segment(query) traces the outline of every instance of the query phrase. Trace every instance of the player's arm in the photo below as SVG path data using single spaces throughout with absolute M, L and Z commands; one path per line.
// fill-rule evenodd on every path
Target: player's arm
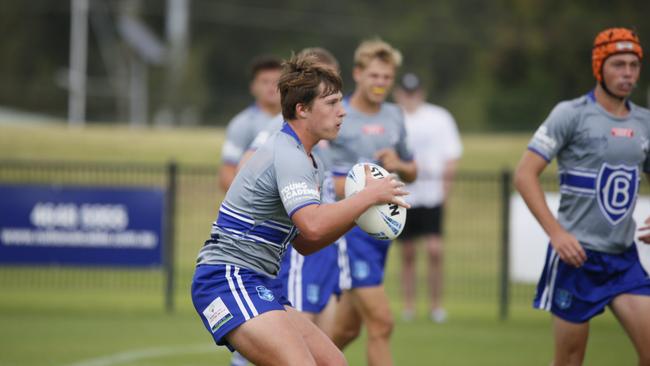
M 226 163 L 224 162 L 221 166 L 219 172 L 219 184 L 224 193 L 228 190 L 233 181 L 237 171 L 237 166 L 232 164 Z
M 638 229 L 641 233 L 638 238 L 640 241 L 646 244 L 650 244 L 650 216 L 644 220 L 644 226 L 643 226 Z M 646 172 L 646 179 L 649 183 L 650 181 L 650 174 Z
M 293 214 L 292 219 L 300 233 L 292 243 L 293 247 L 302 255 L 308 255 L 315 252 L 332 243 L 352 228 L 355 224 L 354 220 L 373 205 L 385 203 L 394 203 L 407 208 L 409 207 L 400 197 L 408 193 L 401 189 L 404 184 L 391 175 L 387 178 L 375 179 L 371 177 L 368 166 L 366 166 L 366 185 L 364 189 L 347 198 L 332 204 L 310 205 L 303 207 Z
M 390 172 L 398 174 L 403 181 L 409 183 L 413 182 L 417 176 L 417 166 L 414 160 L 407 161 L 400 159 L 400 158 L 395 150 L 391 148 L 387 148 L 379 150 L 375 154 L 375 159 L 378 160 L 383 167 Z
M 555 218 L 551 212 L 546 202 L 539 178 L 540 175 L 548 164 L 546 160 L 536 153 L 527 150 L 524 154 L 516 169 L 514 179 L 514 184 L 516 188 L 521 195 L 530 210 L 542 227 L 549 236 L 553 247 L 558 253 L 563 261 L 576 267 L 580 267 L 586 259 L 586 255 L 584 250 L 574 236 L 565 230 Z
M 443 172 L 443 195 L 445 202 L 448 197 L 451 191 L 453 180 L 455 176 L 457 169 L 459 159 L 452 159 L 446 161 Z

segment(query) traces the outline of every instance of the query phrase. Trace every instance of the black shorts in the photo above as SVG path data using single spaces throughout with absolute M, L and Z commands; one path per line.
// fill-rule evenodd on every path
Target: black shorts
M 417 237 L 429 234 L 438 235 L 442 235 L 443 213 L 443 205 L 439 205 L 431 208 L 427 207 L 417 207 L 408 209 L 406 222 L 403 230 L 399 237 L 402 240 L 408 240 L 417 238 Z

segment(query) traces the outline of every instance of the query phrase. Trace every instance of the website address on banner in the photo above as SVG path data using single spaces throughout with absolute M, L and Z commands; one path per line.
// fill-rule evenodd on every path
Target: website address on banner
M 5 246 L 48 247 L 71 247 L 94 248 L 121 248 L 150 249 L 155 248 L 158 244 L 158 238 L 153 231 L 125 231 L 113 233 L 93 231 L 94 232 L 76 231 L 46 230 L 36 230 L 17 228 L 3 228 L 0 232 L 0 236 L 1 244 Z

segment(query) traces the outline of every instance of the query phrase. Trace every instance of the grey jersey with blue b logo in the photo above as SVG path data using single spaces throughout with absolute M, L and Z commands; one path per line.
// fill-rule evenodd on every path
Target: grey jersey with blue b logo
M 345 106 L 347 114 L 343 121 L 342 126 L 337 138 L 330 142 L 330 147 L 328 151 L 328 158 L 331 162 L 333 174 L 337 176 L 345 176 L 356 163 L 363 162 L 376 162 L 374 155 L 378 151 L 385 148 L 393 148 L 402 160 L 409 161 L 413 159 L 413 153 L 406 139 L 406 132 L 403 114 L 399 107 L 391 103 L 383 103 L 379 112 L 373 115 L 364 114 L 352 107 L 346 101 Z
M 217 219 L 212 225 L 211 238 L 199 253 L 197 264 L 231 264 L 246 268 L 275 277 L 279 270 L 280 260 L 290 241 L 299 233 L 290 218 L 295 212 L 308 205 L 321 203 L 321 188 L 324 177 L 321 159 L 313 155 L 313 161 L 307 154 L 301 142 L 289 125 L 285 124 L 281 130 L 271 136 L 266 143 L 257 150 L 237 174 L 220 207 Z
M 559 103 L 539 128 L 528 145 L 529 149 L 550 162 L 556 156 L 558 161 L 561 197 L 558 219 L 562 226 L 574 235 L 585 248 L 608 253 L 620 253 L 633 244 L 636 225 L 632 217 L 638 192 L 642 172 L 650 172 L 650 111 L 629 103 L 630 113 L 625 117 L 616 117 L 607 112 L 596 102 L 593 92 L 574 100 Z

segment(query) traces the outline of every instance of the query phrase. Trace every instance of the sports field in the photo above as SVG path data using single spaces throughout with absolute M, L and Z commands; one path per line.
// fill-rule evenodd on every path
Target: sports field
M 181 366 L 226 365 L 230 355 L 225 349 L 214 347 L 191 306 L 187 287 L 196 251 L 215 213 L 210 210 L 199 210 L 192 219 L 206 224 L 181 231 L 176 262 L 179 270 L 175 312 L 167 315 L 163 310 L 160 278 L 154 273 L 138 273 L 136 286 L 130 284 L 132 274 L 103 277 L 101 271 L 63 270 L 48 278 L 48 272 L 40 273 L 37 284 L 30 280 L 30 270 L 0 270 L 0 366 L 34 365 L 83 366 L 137 365 L 146 366 L 176 365 Z M 495 246 L 481 243 L 494 241 L 499 229 L 489 225 L 472 235 L 466 234 L 465 225 L 475 217 L 469 200 L 470 186 L 459 185 L 453 195 L 449 222 L 448 291 L 450 295 L 447 307 L 451 318 L 445 324 L 435 325 L 426 320 L 424 296 L 420 296 L 419 308 L 422 312 L 414 322 L 405 323 L 400 318 L 397 250 L 392 250 L 389 258 L 387 283 L 397 324 L 392 345 L 396 365 L 548 365 L 552 346 L 548 314 L 530 309 L 527 292 L 512 302 L 510 318 L 499 322 L 493 273 L 488 271 L 495 267 Z M 219 129 L 144 130 L 99 126 L 76 131 L 55 125 L 0 125 L 0 159 L 29 159 L 44 160 L 163 163 L 173 159 L 183 164 L 207 164 L 217 166 L 223 134 Z M 492 134 L 463 136 L 465 152 L 461 165 L 462 172 L 495 172 L 515 165 L 529 136 Z M 632 346 L 609 312 L 594 320 L 585 365 L 632 365 L 636 363 Z M 364 365 L 363 341 L 359 340 L 345 353 L 351 365 Z M 217 203 L 219 198 L 215 189 L 206 188 L 202 193 L 216 196 L 195 198 Z M 485 280 L 466 288 L 465 274 L 477 275 Z M 485 200 L 493 199 L 492 189 L 484 189 Z M 484 216 L 494 216 L 496 211 L 489 210 Z M 183 204 L 191 207 L 195 202 L 190 200 Z M 530 286 L 521 291 L 530 292 Z

